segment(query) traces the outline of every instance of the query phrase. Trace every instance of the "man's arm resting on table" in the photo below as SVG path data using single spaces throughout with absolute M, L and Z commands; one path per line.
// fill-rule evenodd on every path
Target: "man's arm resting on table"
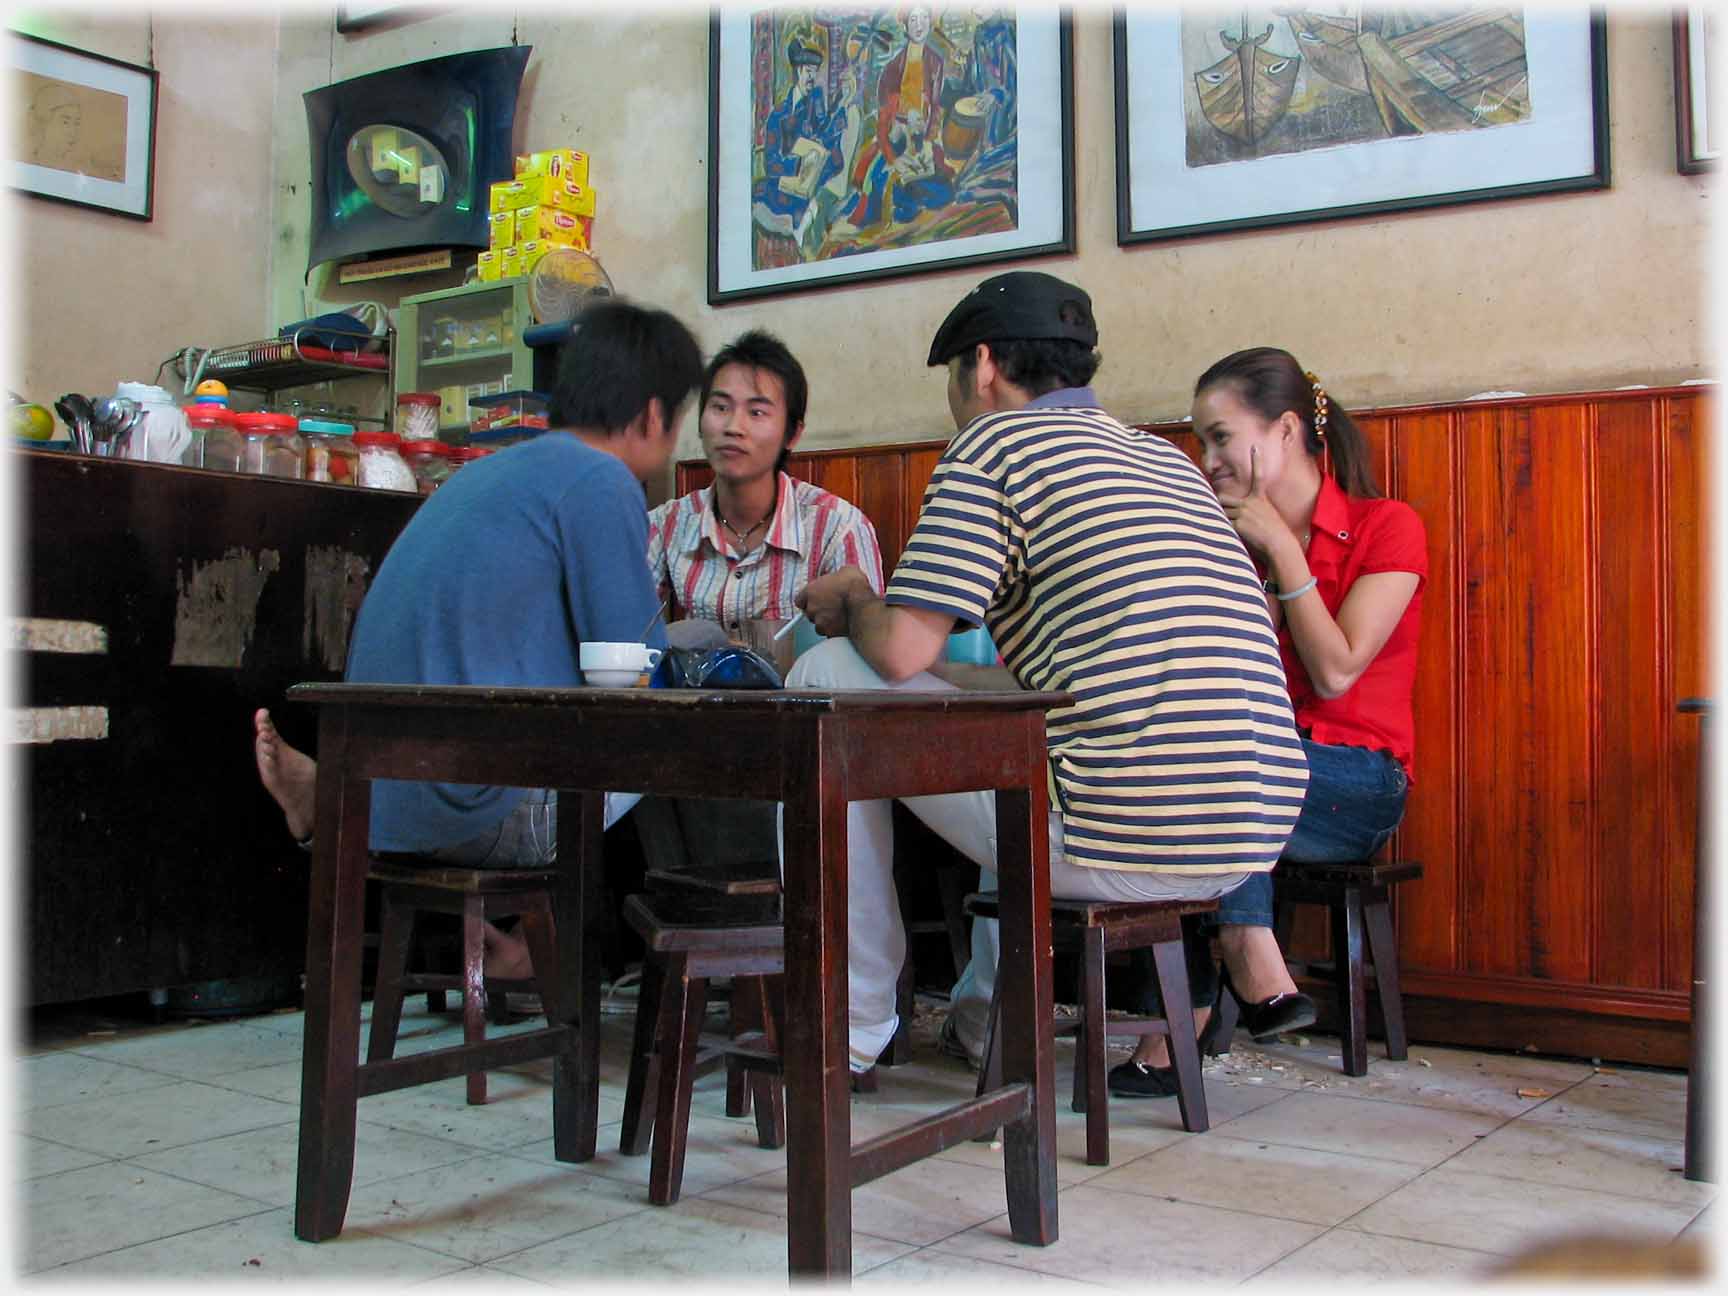
M 794 601 L 805 609 L 816 628 L 825 635 L 845 634 L 865 661 L 888 682 L 897 683 L 933 666 L 940 659 L 954 620 L 952 614 L 902 606 L 889 606 L 875 593 L 864 573 L 853 566 L 811 581 Z
M 986 666 L 965 662 L 939 661 L 929 668 L 931 673 L 961 689 L 980 691 L 1017 691 L 1024 687 L 1008 667 L 998 665 Z

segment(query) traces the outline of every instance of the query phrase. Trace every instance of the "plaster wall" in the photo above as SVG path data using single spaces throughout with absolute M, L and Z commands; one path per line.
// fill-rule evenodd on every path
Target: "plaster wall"
M 1715 373 L 1705 329 L 1703 275 L 1714 178 L 1679 176 L 1674 167 L 1671 39 L 1665 13 L 1617 9 L 1608 21 L 1612 189 L 1120 249 L 1115 239 L 1112 49 L 1108 11 L 1094 8 L 1074 16 L 1078 255 L 1028 263 L 1081 282 L 1096 299 L 1105 361 L 1096 384 L 1110 409 L 1135 420 L 1184 414 L 1191 380 L 1210 362 L 1239 346 L 1287 345 L 1348 405 L 1462 398 L 1488 388 L 1543 392 L 1678 381 Z M 296 318 L 324 302 L 423 290 L 451 283 L 423 278 L 350 293 L 303 281 L 308 153 L 299 95 L 311 86 L 438 54 L 519 40 L 534 45 L 518 117 L 518 148 L 573 146 L 590 151 L 600 202 L 595 248 L 621 292 L 679 313 L 709 350 L 752 325 L 784 335 L 810 371 L 812 395 L 805 445 L 812 448 L 948 435 L 942 375 L 922 366 L 930 335 L 950 306 L 983 272 L 959 271 L 712 308 L 705 304 L 707 16 L 694 8 L 581 17 L 496 7 L 397 22 L 369 33 L 339 35 L 329 20 L 285 19 L 276 103 L 276 317 Z M 693 418 L 686 417 L 681 453 L 696 454 Z
M 149 222 L 8 192 L 4 198 L 12 233 L 14 284 L 7 385 L 45 405 L 66 392 L 111 393 L 117 380 L 151 381 L 163 360 L 181 347 L 241 343 L 275 331 L 269 301 L 271 130 L 277 30 L 273 10 L 261 6 L 245 19 L 224 20 L 219 14 L 155 13 L 140 9 L 11 13 L 8 24 L 16 30 L 159 71 L 153 217 Z

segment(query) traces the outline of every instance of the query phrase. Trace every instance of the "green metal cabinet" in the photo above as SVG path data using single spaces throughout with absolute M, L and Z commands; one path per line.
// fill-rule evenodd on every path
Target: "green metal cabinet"
M 441 394 L 440 438 L 458 443 L 466 438 L 468 426 L 467 399 L 476 396 L 532 387 L 532 349 L 523 342 L 523 331 L 532 325 L 525 278 L 512 278 L 405 297 L 398 306 L 395 392 L 429 392 Z

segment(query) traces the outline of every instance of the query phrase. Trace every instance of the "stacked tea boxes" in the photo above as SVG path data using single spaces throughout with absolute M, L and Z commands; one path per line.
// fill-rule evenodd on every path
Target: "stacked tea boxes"
M 491 184 L 489 205 L 490 245 L 478 258 L 478 278 L 484 282 L 527 274 L 538 260 L 555 246 L 591 251 L 596 194 L 589 184 L 589 159 L 586 153 L 568 149 L 557 149 L 516 156 L 514 180 Z

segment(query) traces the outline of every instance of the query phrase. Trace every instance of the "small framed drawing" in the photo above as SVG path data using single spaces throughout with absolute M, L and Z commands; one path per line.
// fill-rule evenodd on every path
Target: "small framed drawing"
M 1721 148 L 1720 97 L 1714 94 L 1710 74 L 1710 56 L 1715 47 L 1719 17 L 1704 6 L 1688 6 L 1673 16 L 1677 146 L 1678 170 L 1689 175 L 1715 169 Z
M 896 8 L 720 8 L 710 28 L 708 300 L 710 304 L 1074 250 L 1070 23 L 1053 7 L 934 7 L 918 4 Z
M 158 71 L 11 31 L 9 41 L 18 126 L 13 137 L 12 186 L 26 193 L 56 201 L 101 209 L 146 221 L 152 218 L 155 114 Z
M 1545 7 L 1414 10 L 1359 6 L 1343 18 L 1292 7 L 1216 11 L 1133 7 L 1115 15 L 1115 59 L 1118 241 L 1123 244 L 1608 186 L 1609 160 L 1604 20 L 1597 11 Z

